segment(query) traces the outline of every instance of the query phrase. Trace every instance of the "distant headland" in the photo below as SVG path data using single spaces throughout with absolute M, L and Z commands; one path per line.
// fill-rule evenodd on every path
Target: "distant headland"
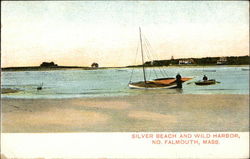
M 41 62 L 43 63 L 39 65 L 41 66 L 33 66 L 17 67 L 9 67 L 1 68 L 1 71 L 42 71 L 59 70 L 70 70 L 74 69 L 81 70 L 92 70 L 99 69 L 116 68 L 124 68 L 122 67 L 100 67 L 98 63 L 94 62 L 89 67 L 87 66 L 61 66 L 57 64 L 52 61 L 53 62 Z
M 226 65 L 249 65 L 250 63 L 250 58 L 247 54 L 247 56 L 238 56 L 218 57 L 214 57 L 194 58 L 180 58 L 176 59 L 172 58 L 168 60 L 160 60 L 148 61 L 144 63 L 145 68 L 146 67 L 165 66 L 199 66 Z M 122 67 L 99 67 L 99 63 L 93 62 L 89 67 L 87 66 L 83 67 L 79 66 L 60 66 L 52 61 L 53 62 L 43 62 L 38 66 L 17 67 L 11 67 L 1 68 L 1 71 L 38 71 L 59 70 L 72 69 L 89 70 L 98 69 L 117 68 L 138 67 L 140 67 L 143 65 L 133 65 Z
M 41 66 L 35 66 L 19 67 L 11 67 L 1 68 L 2 71 L 43 71 L 54 70 L 71 69 L 93 69 L 90 67 L 86 67 L 70 66 L 58 66 L 60 65 L 53 63 L 55 62 L 43 62 L 43 63 L 39 65 Z

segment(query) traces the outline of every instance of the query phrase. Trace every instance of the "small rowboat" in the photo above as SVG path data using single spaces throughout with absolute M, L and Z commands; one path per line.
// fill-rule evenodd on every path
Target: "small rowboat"
M 196 85 L 209 85 L 216 84 L 216 80 L 212 79 L 208 80 L 204 80 L 195 82 Z

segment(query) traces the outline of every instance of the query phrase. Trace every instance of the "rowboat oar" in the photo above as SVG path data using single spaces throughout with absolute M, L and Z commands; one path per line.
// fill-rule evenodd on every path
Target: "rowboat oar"
M 190 82 L 188 82 L 187 85 L 194 83 L 196 82 L 194 81 Z

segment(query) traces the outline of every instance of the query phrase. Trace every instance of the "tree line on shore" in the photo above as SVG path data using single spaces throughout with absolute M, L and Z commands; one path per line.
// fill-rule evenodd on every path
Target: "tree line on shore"
M 178 65 L 217 65 L 219 60 L 222 58 L 220 57 L 205 57 L 203 58 L 184 58 L 178 59 L 160 60 L 148 61 L 144 63 L 144 66 L 150 67 L 155 66 L 161 66 Z M 248 56 L 228 56 L 230 57 L 225 57 L 226 60 L 221 64 L 226 65 L 249 65 L 250 63 L 250 57 Z M 189 60 L 192 62 L 184 64 L 179 62 L 181 61 L 186 61 L 184 60 Z M 140 66 L 142 65 L 138 65 L 136 66 Z

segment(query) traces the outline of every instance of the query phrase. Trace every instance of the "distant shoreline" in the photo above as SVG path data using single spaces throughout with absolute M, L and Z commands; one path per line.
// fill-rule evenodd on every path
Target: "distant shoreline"
M 117 68 L 127 68 L 125 67 L 102 67 L 96 68 L 86 67 L 70 66 L 64 66 L 48 67 L 32 66 L 29 66 L 25 67 L 9 67 L 1 68 L 1 71 L 45 71 L 62 70 L 95 70 L 100 69 Z
M 133 66 L 115 67 L 104 67 L 94 68 L 88 67 L 70 66 L 66 66 L 48 67 L 33 66 L 21 67 L 9 67 L 1 68 L 1 71 L 5 72 L 8 71 L 47 71 L 64 70 L 90 70 L 107 69 L 111 69 L 118 68 L 116 69 L 129 68 L 138 68 L 143 67 L 140 65 L 138 66 Z M 168 68 L 177 67 L 207 67 L 220 66 L 235 67 L 250 66 L 248 65 L 171 65 L 169 66 L 159 66 L 157 67 L 170 67 Z M 156 67 L 158 66 L 146 66 L 146 67 L 151 68 Z
M 182 58 L 166 60 L 160 60 L 148 61 L 144 63 L 144 67 L 196 67 L 203 66 L 201 67 L 210 66 L 249 66 L 250 62 L 250 56 L 246 55 L 247 56 L 238 56 L 218 57 L 214 57 L 194 58 Z M 9 67 L 1 68 L 1 71 L 40 71 L 61 70 L 70 70 L 74 69 L 81 70 L 91 70 L 102 69 L 123 68 L 138 68 L 143 66 L 141 65 L 134 65 L 115 67 L 98 67 L 98 63 L 96 67 L 82 66 L 59 66 L 53 62 L 44 62 L 39 66 L 35 66 L 15 67 Z

